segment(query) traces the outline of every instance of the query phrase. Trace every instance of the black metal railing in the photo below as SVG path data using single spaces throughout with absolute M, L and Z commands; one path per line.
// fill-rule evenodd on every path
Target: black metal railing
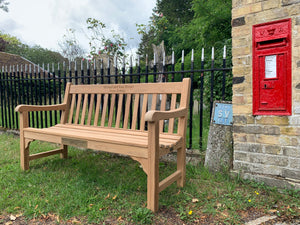
M 127 66 L 124 58 L 121 62 L 122 66 L 118 68 L 116 58 L 112 67 L 110 62 L 106 68 L 102 61 L 81 61 L 81 65 L 79 70 L 76 62 L 70 63 L 67 67 L 64 63 L 53 65 L 50 71 L 50 65 L 45 66 L 33 65 L 7 65 L 0 67 L 0 102 L 1 106 L 0 111 L 0 127 L 7 129 L 19 129 L 19 120 L 18 115 L 13 109 L 19 104 L 35 104 L 40 105 L 57 104 L 62 102 L 65 87 L 67 82 L 90 84 L 117 83 L 124 83 L 157 82 L 173 82 L 182 80 L 185 77 L 190 77 L 192 81 L 190 104 L 188 130 L 188 141 L 187 146 L 189 149 L 194 148 L 202 149 L 204 119 L 211 116 L 213 104 L 213 100 L 231 100 L 230 86 L 232 78 L 231 71 L 231 67 L 227 67 L 225 46 L 223 59 L 216 61 L 212 50 L 212 60 L 207 62 L 204 59 L 203 49 L 201 59 L 198 63 L 194 59 L 194 52 L 192 52 L 189 69 L 185 69 L 184 57 L 182 57 L 180 69 L 176 70 L 175 66 L 174 53 L 172 56 L 172 61 L 169 65 L 163 60 L 161 70 L 158 69 L 159 62 L 153 62 L 151 68 L 146 57 L 145 64 L 141 67 L 139 57 L 134 67 L 131 56 Z M 30 126 L 41 128 L 49 127 L 58 123 L 60 119 L 60 113 L 55 111 L 53 112 L 35 112 L 30 114 L 29 119 Z M 193 131 L 195 127 L 200 127 L 196 137 Z M 195 114 L 195 98 L 199 104 Z M 199 119 L 199 124 L 194 122 L 195 115 Z M 192 144 L 194 139 L 199 140 L 197 144 Z M 207 115 L 203 112 L 208 111 Z

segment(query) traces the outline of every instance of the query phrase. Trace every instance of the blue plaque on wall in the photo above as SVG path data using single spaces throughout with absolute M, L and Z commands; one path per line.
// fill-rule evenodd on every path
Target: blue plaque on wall
M 213 123 L 216 124 L 231 126 L 232 124 L 233 117 L 232 108 L 232 104 L 220 103 L 215 103 L 214 113 L 213 118 Z

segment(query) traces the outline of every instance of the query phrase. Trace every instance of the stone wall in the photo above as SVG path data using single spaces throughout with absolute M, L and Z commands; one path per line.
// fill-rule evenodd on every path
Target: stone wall
M 233 129 L 234 153 L 233 172 L 239 173 L 245 178 L 249 178 L 264 182 L 271 185 L 300 189 L 300 0 L 232 0 L 232 27 L 233 81 Z M 283 19 L 291 18 L 292 22 L 292 116 L 253 116 L 252 111 L 252 25 Z

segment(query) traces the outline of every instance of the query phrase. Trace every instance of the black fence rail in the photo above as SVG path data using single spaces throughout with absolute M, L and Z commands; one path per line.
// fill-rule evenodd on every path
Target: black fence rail
M 204 53 L 203 49 L 201 59 L 198 63 L 194 59 L 194 52 L 192 51 L 191 59 L 187 62 L 189 69 L 184 62 L 184 55 L 182 58 L 180 68 L 176 70 L 174 55 L 173 53 L 171 62 L 168 66 L 164 56 L 162 62 L 147 62 L 147 56 L 142 66 L 138 57 L 134 66 L 131 56 L 128 65 L 122 60 L 121 66 L 117 66 L 117 59 L 107 65 L 103 65 L 103 61 L 98 60 L 90 61 L 81 61 L 80 69 L 77 62 L 68 63 L 70 65 L 60 64 L 43 66 L 21 65 L 8 65 L 0 67 L 0 127 L 7 129 L 19 129 L 19 115 L 13 110 L 18 104 L 49 105 L 62 103 L 65 87 L 68 81 L 77 84 L 94 84 L 156 82 L 173 82 L 180 81 L 185 77 L 190 77 L 192 81 L 189 116 L 187 149 L 195 148 L 202 149 L 203 133 L 203 119 L 211 116 L 213 103 L 214 100 L 231 100 L 231 84 L 232 80 L 231 67 L 227 67 L 226 52 L 226 48 L 224 47 L 223 59 L 217 60 L 214 59 L 214 52 L 213 48 L 211 60 L 206 62 L 204 59 Z M 29 116 L 29 123 L 31 127 L 44 128 L 57 124 L 60 120 L 60 112 L 54 111 L 49 112 L 31 112 Z M 193 139 L 196 139 L 198 143 L 194 144 Z M 194 132 L 196 127 L 199 132 Z M 198 102 L 197 107 L 193 104 Z

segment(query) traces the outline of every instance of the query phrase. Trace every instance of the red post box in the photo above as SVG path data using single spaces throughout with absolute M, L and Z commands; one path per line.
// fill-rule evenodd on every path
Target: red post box
M 291 19 L 286 19 L 282 20 L 260 24 L 253 26 L 253 103 L 253 115 L 291 115 Z

